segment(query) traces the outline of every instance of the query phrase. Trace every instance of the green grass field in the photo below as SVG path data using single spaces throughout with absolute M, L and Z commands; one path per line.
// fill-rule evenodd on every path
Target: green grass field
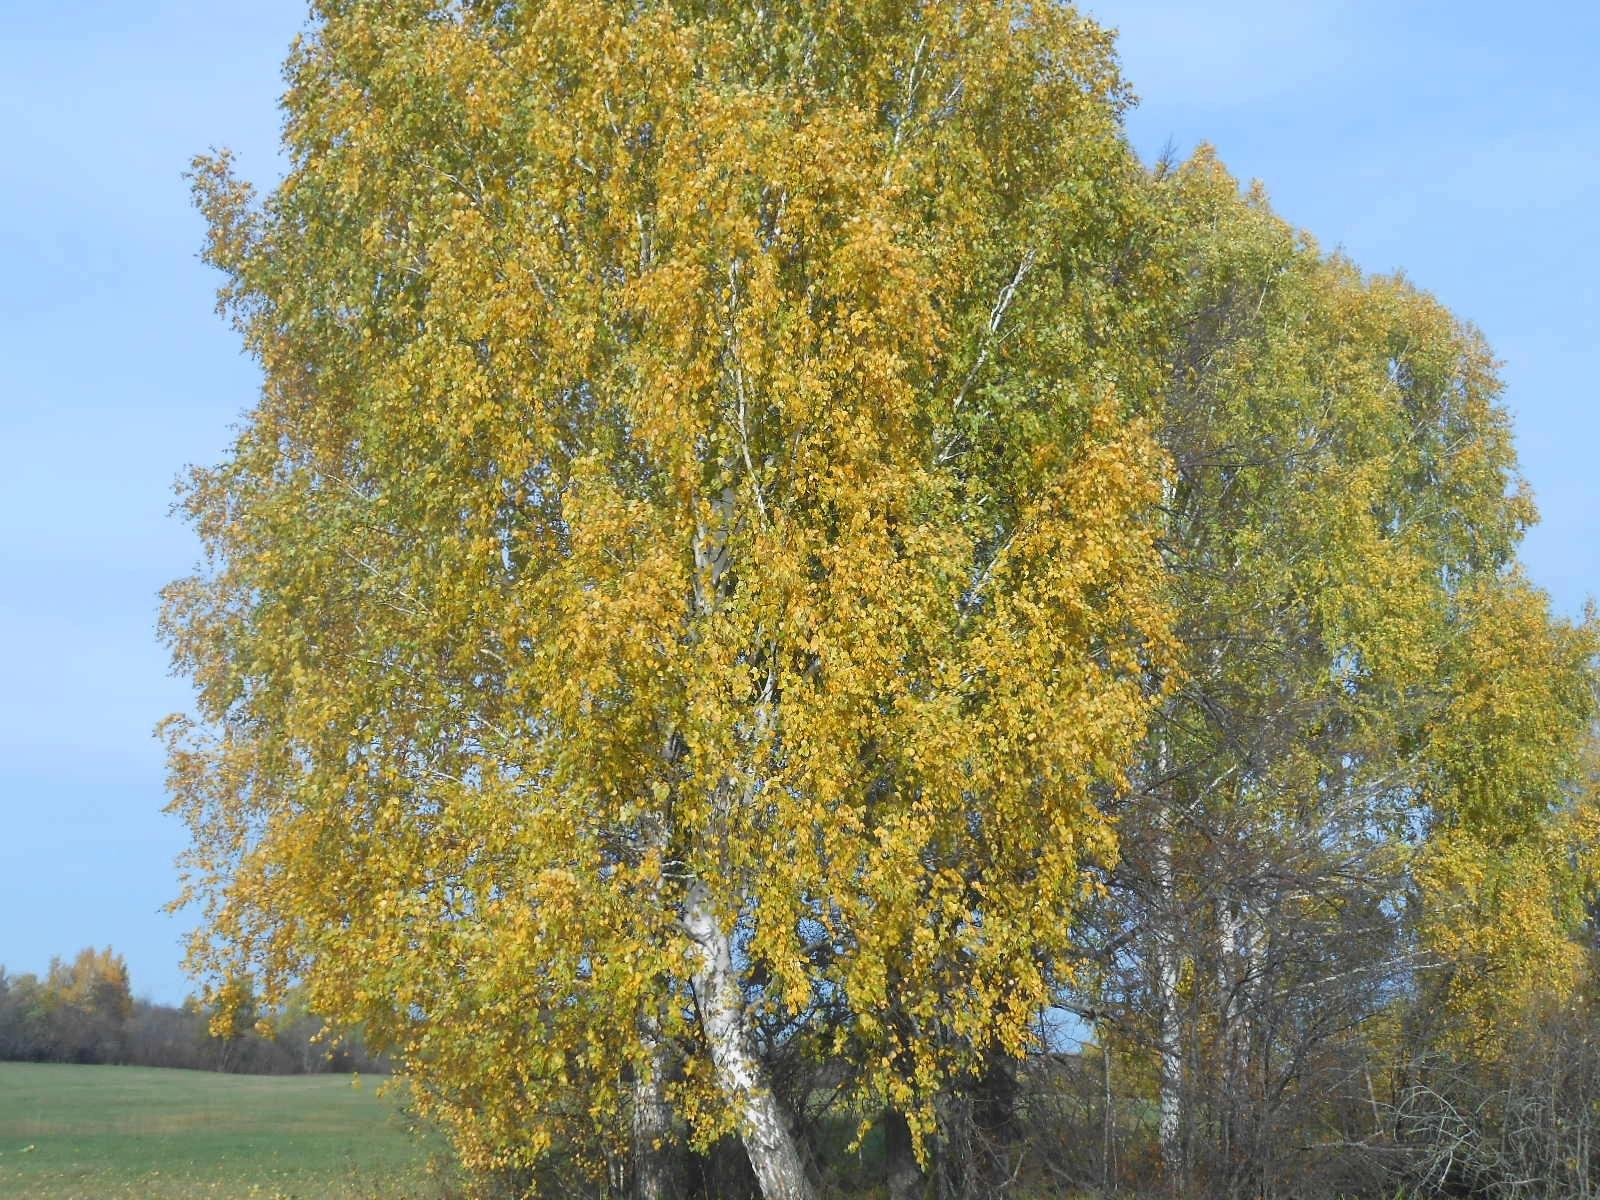
M 430 1200 L 446 1194 L 444 1183 L 429 1171 L 429 1159 L 443 1150 L 440 1140 L 410 1133 L 396 1094 L 378 1095 L 378 1080 L 366 1079 L 356 1088 L 348 1076 L 259 1077 L 126 1067 L 0 1063 L 0 1197 L 36 1200 L 233 1200 L 239 1198 L 318 1200 Z

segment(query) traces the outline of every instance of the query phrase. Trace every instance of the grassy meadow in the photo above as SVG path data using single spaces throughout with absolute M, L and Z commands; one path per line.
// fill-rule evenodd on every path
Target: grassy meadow
M 429 1159 L 443 1150 L 440 1141 L 409 1132 L 397 1089 L 379 1095 L 379 1079 L 364 1079 L 355 1087 L 350 1076 L 245 1076 L 133 1067 L 0 1063 L 0 1197 L 36 1200 L 182 1200 L 252 1198 L 289 1200 L 437 1200 L 447 1189 L 430 1168 Z

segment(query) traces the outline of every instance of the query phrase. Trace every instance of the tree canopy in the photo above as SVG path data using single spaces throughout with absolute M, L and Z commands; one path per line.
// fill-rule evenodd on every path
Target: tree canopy
M 736 1134 L 767 1198 L 813 1196 L 818 1174 L 800 1115 L 820 1076 L 785 1074 L 792 1059 L 827 1065 L 838 1105 L 910 1146 L 909 1180 L 954 1154 L 963 1115 L 1000 1103 L 1029 1053 L 1054 1048 L 1041 1014 L 1062 1004 L 1094 1023 L 1100 1048 L 1150 1057 L 1167 1180 L 1239 1178 L 1200 1160 L 1203 1129 L 1263 1141 L 1275 1126 L 1242 1083 L 1427 999 L 1504 1028 L 1506 978 L 1578 986 L 1593 818 L 1582 758 L 1593 714 L 1594 630 L 1557 622 L 1514 564 L 1528 520 L 1493 361 L 1477 334 L 1403 279 L 1372 279 L 1287 226 L 1204 152 L 1183 166 L 1142 167 L 1121 131 L 1129 96 L 1107 31 L 1056 2 L 459 2 L 323 0 L 286 66 L 286 177 L 263 199 L 217 154 L 193 168 L 222 297 L 265 381 L 226 459 L 188 477 L 181 503 L 206 548 L 201 570 L 167 589 L 162 631 L 197 690 L 196 713 L 168 723 L 173 807 L 193 832 L 184 893 L 205 911 L 192 962 L 224 985 L 250 977 L 268 1006 L 302 982 L 310 1007 L 392 1049 L 472 1167 L 531 1169 L 556 1157 L 653 1198 L 672 1193 L 674 1143 L 702 1152 Z M 1309 992 L 1342 1017 L 1337 1034 L 1294 1022 Z M 1205 1063 L 1221 1086 L 1213 1120 L 1196 1116 Z

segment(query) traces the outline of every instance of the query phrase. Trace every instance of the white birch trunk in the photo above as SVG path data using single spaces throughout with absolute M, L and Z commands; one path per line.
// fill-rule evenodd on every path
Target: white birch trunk
M 1182 1139 L 1183 1097 L 1182 1028 L 1179 1014 L 1180 954 L 1176 925 L 1177 899 L 1174 886 L 1170 830 L 1164 826 L 1156 832 L 1155 845 L 1154 881 L 1158 897 L 1159 923 L 1156 978 L 1160 1052 L 1158 1132 L 1164 1171 L 1169 1189 L 1179 1194 L 1183 1188 L 1185 1166 Z
M 1218 934 L 1217 988 L 1219 1000 L 1219 1041 L 1220 1061 L 1218 1107 L 1220 1117 L 1223 1161 L 1232 1162 L 1239 1133 L 1239 1120 L 1243 1099 L 1240 1091 L 1245 1081 L 1245 1045 L 1241 1020 L 1244 1004 L 1245 977 L 1240 971 L 1241 940 L 1243 936 L 1240 917 L 1235 911 L 1231 899 L 1225 896 L 1217 902 L 1216 914 Z
M 701 1020 L 720 1087 L 738 1113 L 742 1139 L 765 1200 L 815 1200 L 815 1193 L 806 1174 L 801 1154 L 768 1081 L 748 1024 L 743 996 L 732 960 L 730 939 L 713 912 L 708 889 L 698 879 L 688 888 L 683 923 L 694 948 L 696 964 L 693 983 Z
M 748 1022 L 742 989 L 732 961 L 731 940 L 716 916 L 706 884 L 696 878 L 686 891 L 682 922 L 692 946 L 695 966 L 691 980 L 718 1084 L 738 1116 L 741 1138 L 765 1200 L 816 1200 L 797 1145 L 768 1080 Z M 735 524 L 736 489 L 730 484 L 712 504 L 720 521 L 717 529 L 697 528 L 692 547 L 696 566 L 692 616 L 703 616 L 716 610 L 719 583 L 730 565 L 728 541 Z M 768 688 L 758 708 L 755 740 L 758 744 L 767 727 L 774 676 L 769 672 Z

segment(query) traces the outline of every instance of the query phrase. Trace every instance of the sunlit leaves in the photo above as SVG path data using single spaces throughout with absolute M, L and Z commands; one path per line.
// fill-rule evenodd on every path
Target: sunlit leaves
M 211 908 L 200 963 L 254 962 L 269 994 L 303 973 L 315 1007 L 397 1048 L 473 1162 L 536 1156 L 554 1140 L 601 1149 L 617 1133 L 628 1073 L 648 1067 L 643 1029 L 660 1030 L 683 1063 L 674 1098 L 701 1139 L 730 1127 L 738 1110 L 707 1069 L 679 916 L 687 885 L 702 880 L 743 952 L 753 1006 L 800 1020 L 820 996 L 844 997 L 858 1092 L 913 1112 L 924 1133 L 941 1083 L 991 1049 L 1017 1053 L 1070 950 L 1071 914 L 1115 844 L 1094 788 L 1118 783 L 1144 726 L 1147 670 L 1167 646 L 1149 512 L 1161 467 L 1141 411 L 1152 340 L 1119 326 L 1140 304 L 1127 238 L 1148 200 L 1117 128 L 1123 94 L 1104 33 L 1056 5 L 624 5 L 591 1 L 521 6 L 329 3 L 289 64 L 286 136 L 292 171 L 261 206 L 218 159 L 195 173 L 225 294 L 267 383 L 228 461 L 196 476 L 185 500 L 211 555 L 205 573 L 170 590 L 166 624 L 180 665 L 197 679 L 201 725 L 173 727 L 173 805 L 196 833 L 191 879 Z

